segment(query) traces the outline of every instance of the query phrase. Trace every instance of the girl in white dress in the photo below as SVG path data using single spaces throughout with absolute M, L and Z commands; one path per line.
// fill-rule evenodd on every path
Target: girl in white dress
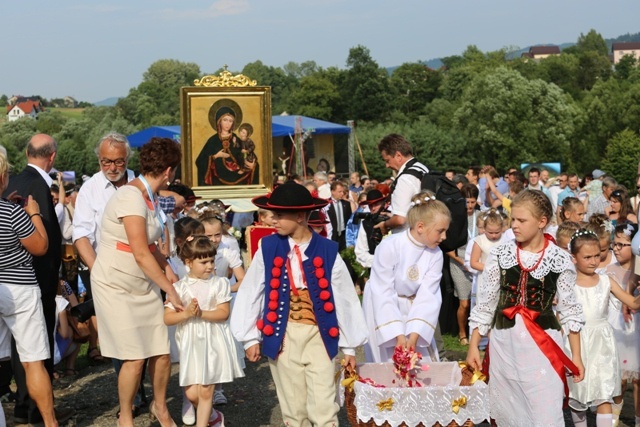
M 212 411 L 212 398 L 215 384 L 229 382 L 244 375 L 227 321 L 230 312 L 229 303 L 231 299 L 229 279 L 214 276 L 214 259 L 216 251 L 212 242 L 205 236 L 191 236 L 180 249 L 180 256 L 189 274 L 173 285 L 186 309 L 180 312 L 175 311 L 171 304 L 166 305 L 164 318 L 167 325 L 177 325 L 176 339 L 180 352 L 180 366 L 179 381 L 189 399 L 196 408 L 196 426 L 224 426 L 224 418 L 219 411 Z
M 611 241 L 614 230 L 614 226 L 612 222 L 607 219 L 606 215 L 602 214 L 595 214 L 590 217 L 586 228 L 596 234 L 599 240 L 600 252 L 600 262 L 598 267 L 596 273 L 600 274 L 604 273 L 607 267 L 612 264 L 615 264 L 616 260 L 611 249 Z
M 204 227 L 200 221 L 189 216 L 178 219 L 174 224 L 174 245 L 176 249 L 168 261 L 172 269 L 180 279 L 186 278 L 187 274 L 186 268 L 179 256 L 179 251 L 189 237 L 196 235 L 204 235 L 205 231 Z M 190 426 L 195 424 L 195 408 L 187 397 L 183 388 L 181 417 L 184 425 Z M 181 360 L 178 346 L 175 336 L 177 325 L 168 326 L 171 363 L 177 363 Z
M 477 289 L 481 288 L 484 277 L 485 264 L 493 248 L 501 244 L 506 243 L 507 236 L 503 232 L 504 220 L 502 216 L 497 210 L 492 208 L 481 214 L 481 218 L 484 222 L 483 228 L 485 233 L 476 236 L 473 240 L 473 246 L 471 252 L 470 265 L 474 270 L 478 272 L 477 283 Z
M 224 238 L 224 226 L 223 219 L 215 210 L 209 209 L 205 209 L 200 213 L 199 218 L 203 225 L 205 230 L 205 234 L 215 246 L 216 254 L 214 261 L 214 274 L 219 277 L 224 277 L 230 279 L 232 300 L 229 308 L 233 309 L 235 296 L 245 276 L 245 272 L 239 250 L 228 246 Z M 214 393 L 214 404 L 219 405 L 223 405 L 227 404 L 227 399 L 225 395 L 221 384 L 217 384 Z M 244 357 L 244 349 L 240 344 L 236 342 L 239 360 L 243 369 L 245 368 Z
M 364 291 L 363 306 L 367 326 L 369 330 L 369 340 L 365 346 L 365 357 L 368 362 L 391 362 L 395 347 L 416 349 L 428 361 L 438 361 L 438 353 L 433 339 L 441 304 L 440 280 L 442 275 L 443 255 L 438 245 L 444 240 L 450 221 L 450 213 L 445 204 L 436 200 L 429 192 L 421 192 L 412 198 L 411 207 L 407 215 L 409 229 L 382 240 L 375 252 L 370 278 Z
M 544 231 L 553 215 L 551 203 L 544 193 L 535 189 L 519 192 L 512 202 L 511 225 L 516 240 L 494 248 L 485 266 L 485 279 L 478 290 L 477 304 L 472 311 L 469 322 L 472 332 L 466 364 L 477 370 L 481 370 L 481 360 L 478 345 L 481 337 L 491 332 L 489 383 L 491 415 L 499 426 L 522 427 L 563 426 L 563 397 L 566 386 L 565 367 L 570 367 L 574 374 L 574 381 L 580 381 L 584 373 L 580 356 L 580 340 L 579 331 L 583 324 L 582 309 L 574 296 L 575 274 L 569 254 L 563 251 L 544 235 Z M 562 348 L 562 327 L 568 335 L 576 356 L 571 360 L 567 359 Z M 557 296 L 557 319 L 552 310 L 552 301 Z
M 640 425 L 640 336 L 639 331 L 640 313 L 629 314 L 626 318 L 623 312 L 623 307 L 619 300 L 612 298 L 609 308 L 609 322 L 612 326 L 618 350 L 622 381 L 621 386 L 621 395 L 627 388 L 627 381 L 632 381 L 635 406 L 636 425 Z M 606 273 L 616 281 L 621 286 L 627 286 L 632 272 L 633 255 L 631 248 L 631 242 L 638 230 L 638 225 L 630 223 L 624 223 L 616 226 L 614 235 L 613 248 L 617 263 L 607 267 Z M 614 397 L 612 408 L 614 423 L 619 416 L 623 405 L 623 395 Z M 632 293 L 632 289 L 627 290 Z
M 575 233 L 570 243 L 570 247 L 577 274 L 575 292 L 578 301 L 582 306 L 585 318 L 585 324 L 580 332 L 580 352 L 585 368 L 585 380 L 578 383 L 570 383 L 570 396 L 569 405 L 572 411 L 572 418 L 576 427 L 586 427 L 586 410 L 590 407 L 597 407 L 596 423 L 598 427 L 613 425 L 612 408 L 613 397 L 621 395 L 620 367 L 617 348 L 612 329 L 607 318 L 609 309 L 610 293 L 632 308 L 640 308 L 640 298 L 636 299 L 622 289 L 614 279 L 604 274 L 597 274 L 596 270 L 600 263 L 600 239 L 594 232 L 586 229 Z M 576 349 L 566 348 L 570 352 Z

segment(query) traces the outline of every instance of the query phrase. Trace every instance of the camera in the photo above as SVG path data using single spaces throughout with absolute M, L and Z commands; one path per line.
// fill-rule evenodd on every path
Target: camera
M 359 212 L 355 213 L 353 220 L 353 224 L 358 225 L 363 221 L 371 222 L 374 226 L 388 219 L 388 216 L 380 214 L 383 212 L 388 212 L 386 211 L 381 211 L 377 213 L 365 212 Z M 377 228 L 373 228 L 370 236 L 368 236 L 370 241 L 369 245 L 374 244 L 374 248 L 369 248 L 374 250 L 378 243 L 379 244 L 382 239 L 382 234 L 381 229 Z M 366 227 L 365 230 L 366 233 Z

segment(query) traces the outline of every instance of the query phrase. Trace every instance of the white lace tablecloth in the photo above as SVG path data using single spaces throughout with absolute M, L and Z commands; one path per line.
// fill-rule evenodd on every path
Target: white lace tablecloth
M 462 386 L 442 383 L 448 378 L 455 378 L 455 384 L 459 384 L 461 375 L 457 363 L 430 363 L 429 371 L 419 373 L 420 381 L 426 386 L 409 388 L 396 386 L 376 387 L 357 381 L 355 385 L 355 403 L 358 419 L 363 422 L 368 422 L 371 418 L 378 425 L 388 422 L 392 427 L 404 423 L 410 427 L 422 423 L 426 426 L 431 426 L 437 422 L 446 425 L 454 420 L 461 425 L 469 419 L 476 424 L 489 419 L 489 388 L 483 381 L 476 381 L 473 386 Z M 359 376 L 370 378 L 379 383 L 386 383 L 389 379 L 389 370 L 393 372 L 393 364 L 366 364 L 358 368 Z M 466 406 L 461 406 L 457 414 L 452 411 L 452 401 L 466 397 Z M 393 407 L 389 410 L 379 410 L 378 403 L 393 398 Z M 375 378 L 379 372 L 381 378 Z

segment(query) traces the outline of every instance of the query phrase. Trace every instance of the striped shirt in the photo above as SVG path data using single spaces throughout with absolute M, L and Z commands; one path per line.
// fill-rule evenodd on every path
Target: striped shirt
M 0 284 L 11 285 L 38 285 L 32 263 L 33 260 L 31 255 L 21 244 L 20 239 L 24 239 L 30 236 L 36 231 L 34 226 L 24 209 L 18 205 L 0 198 Z

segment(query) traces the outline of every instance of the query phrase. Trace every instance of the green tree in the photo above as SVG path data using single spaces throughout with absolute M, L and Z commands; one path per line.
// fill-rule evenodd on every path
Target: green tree
M 540 78 L 549 83 L 553 83 L 572 96 L 576 100 L 582 99 L 583 93 L 582 89 L 578 82 L 577 77 L 579 73 L 579 60 L 577 56 L 563 53 L 560 55 L 553 55 L 539 61 Z
M 558 87 L 539 80 L 528 81 L 515 71 L 500 67 L 494 71 L 478 76 L 465 91 L 462 104 L 455 114 L 454 122 L 469 139 L 471 154 L 482 163 L 491 164 L 499 168 L 505 168 L 516 163 L 539 161 L 568 161 L 570 144 L 574 135 L 575 121 L 578 115 L 577 109 Z
M 165 114 L 168 122 L 163 124 L 167 125 L 178 123 L 180 118 L 180 87 L 185 86 L 192 86 L 195 79 L 200 78 L 200 67 L 194 63 L 187 63 L 170 59 L 163 59 L 153 63 L 143 75 L 143 80 L 136 88 L 132 88 L 127 96 L 119 100 L 116 106 L 123 116 L 142 129 L 152 124 L 153 117 Z
M 401 133 L 412 145 L 415 157 L 428 166 L 431 170 L 443 171 L 447 168 L 463 169 L 476 161 L 469 154 L 468 145 L 463 135 L 456 131 L 444 129 L 423 119 L 399 123 L 392 122 L 384 123 L 377 123 L 361 122 L 356 129 L 357 136 L 361 145 L 370 176 L 380 179 L 385 179 L 391 175 L 391 171 L 385 167 L 377 147 L 378 142 L 386 135 L 390 133 Z M 365 170 L 359 164 L 358 170 Z
M 616 65 L 615 63 L 615 78 L 622 80 L 626 80 L 630 77 L 633 70 L 638 66 L 638 62 L 634 55 L 624 55 Z
M 36 121 L 28 118 L 23 118 L 18 120 L 3 123 L 0 128 L 0 145 L 4 146 L 7 150 L 10 163 L 14 166 L 14 170 L 17 172 L 21 171 L 26 165 L 26 161 L 25 152 L 27 144 L 30 139 L 36 133 Z
M 298 82 L 296 77 L 292 76 L 288 76 L 282 68 L 265 65 L 259 60 L 248 64 L 243 68 L 242 73 L 246 76 L 257 81 L 258 85 L 265 86 L 271 86 L 272 102 L 272 110 L 275 115 L 285 111 L 286 99 L 287 95 L 290 91 L 290 86 L 296 86 Z
M 390 79 L 390 84 L 394 94 L 393 101 L 393 106 L 402 113 L 411 117 L 416 117 L 424 111 L 426 105 L 436 98 L 442 78 L 440 73 L 430 69 L 421 63 L 406 63 L 395 69 Z
M 632 130 L 626 129 L 613 136 L 607 145 L 606 155 L 602 163 L 602 169 L 612 172 L 618 182 L 624 185 L 629 189 L 635 188 L 638 168 L 638 162 L 640 159 L 640 136 Z
M 373 121 L 382 120 L 389 112 L 390 91 L 387 72 L 379 67 L 376 61 L 371 57 L 369 49 L 360 45 L 350 49 L 346 63 L 347 69 L 340 91 L 346 102 L 347 107 L 346 111 L 350 119 Z
M 301 79 L 299 89 L 292 94 L 290 101 L 293 109 L 289 113 L 308 116 L 324 120 L 330 120 L 334 117 L 333 110 L 333 106 L 340 100 L 340 95 L 336 86 L 332 81 L 321 73 L 314 73 Z

